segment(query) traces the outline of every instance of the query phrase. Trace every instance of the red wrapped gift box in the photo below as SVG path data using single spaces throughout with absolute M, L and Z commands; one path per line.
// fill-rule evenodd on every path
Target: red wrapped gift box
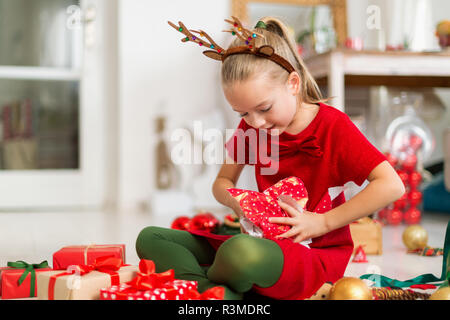
M 92 265 L 96 259 L 105 256 L 109 256 L 121 259 L 125 265 L 125 244 L 100 245 L 94 244 L 92 245 L 68 246 L 64 247 L 53 254 L 53 270 L 65 270 L 71 265 Z
M 116 285 L 109 288 L 100 290 L 100 299 L 103 300 L 188 300 L 192 295 L 192 290 L 197 291 L 197 281 L 173 280 L 164 285 L 159 288 L 148 290 L 134 290 L 130 284 L 125 283 L 120 285 Z
M 108 288 L 104 288 L 100 290 L 100 299 L 103 300 L 223 300 L 224 292 L 224 287 L 214 287 L 207 290 L 201 294 L 197 292 L 197 281 L 181 280 L 174 279 L 174 270 L 170 269 L 162 273 L 155 273 L 155 266 L 153 261 L 142 259 L 139 264 L 139 270 L 138 275 L 131 281 L 119 285 L 115 285 Z
M 4 299 L 16 299 L 23 298 L 36 297 L 37 293 L 37 288 L 36 277 L 34 277 L 34 290 L 32 290 L 31 285 L 32 272 L 30 271 L 26 276 L 21 284 L 19 284 L 19 280 L 27 269 L 21 268 L 2 267 L 0 270 L 0 296 Z M 43 268 L 34 268 L 35 273 L 52 270 L 50 267 L 45 267 Z
M 227 189 L 234 198 L 238 200 L 246 219 L 255 226 L 257 231 L 262 233 L 263 238 L 273 239 L 277 236 L 289 230 L 291 226 L 271 223 L 267 220 L 271 217 L 290 217 L 278 204 L 278 197 L 288 196 L 294 200 L 293 204 L 298 210 L 303 211 L 308 200 L 308 194 L 303 182 L 298 177 L 289 177 L 278 182 L 261 193 L 255 191 L 232 188 Z M 246 227 L 247 222 L 245 220 L 241 222 L 246 230 L 249 231 Z

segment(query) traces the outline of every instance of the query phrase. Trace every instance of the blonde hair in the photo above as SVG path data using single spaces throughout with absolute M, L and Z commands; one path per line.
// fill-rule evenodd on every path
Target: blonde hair
M 265 38 L 259 37 L 256 38 L 255 46 L 269 45 L 273 47 L 276 54 L 289 61 L 299 75 L 301 80 L 301 89 L 299 95 L 302 102 L 313 103 L 323 102 L 329 99 L 324 99 L 316 82 L 307 69 L 303 61 L 297 52 L 295 44 L 285 24 L 279 19 L 272 17 L 264 17 L 259 20 L 266 24 L 267 28 L 254 28 L 253 31 L 263 35 Z M 284 83 L 288 79 L 289 75 L 286 70 L 271 60 L 263 58 L 250 54 L 229 55 L 222 64 L 221 74 L 223 86 L 227 86 L 237 81 L 243 81 L 247 80 L 258 72 L 264 72 L 273 80 L 277 80 Z M 237 37 L 231 44 L 228 49 L 239 46 L 245 45 L 242 40 Z

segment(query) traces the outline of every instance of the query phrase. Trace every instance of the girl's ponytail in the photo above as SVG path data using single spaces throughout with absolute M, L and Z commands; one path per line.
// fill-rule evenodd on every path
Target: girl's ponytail
M 324 99 L 316 82 L 308 70 L 298 52 L 294 41 L 288 29 L 282 21 L 276 18 L 272 17 L 264 17 L 259 20 L 266 24 L 266 30 L 270 32 L 274 33 L 281 37 L 285 42 L 289 48 L 295 63 L 291 62 L 292 64 L 299 74 L 302 80 L 302 88 L 301 92 L 302 100 L 307 103 L 313 103 L 324 102 L 329 99 Z

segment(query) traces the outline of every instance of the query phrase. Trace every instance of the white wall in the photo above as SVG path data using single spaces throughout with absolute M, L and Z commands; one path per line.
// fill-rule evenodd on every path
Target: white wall
M 120 95 L 119 128 L 119 180 L 118 203 L 121 208 L 133 208 L 140 207 L 147 202 L 154 189 L 154 173 L 153 148 L 156 141 L 153 124 L 153 119 L 157 114 L 164 113 L 170 121 L 168 130 L 186 125 L 191 126 L 194 120 L 204 120 L 206 128 L 208 116 L 224 121 L 221 128 L 237 126 L 237 117 L 226 111 L 223 95 L 220 86 L 220 63 L 205 57 L 199 47 L 193 43 L 181 43 L 182 35 L 167 24 L 168 19 L 176 24 L 181 20 L 190 28 L 197 29 L 202 28 L 220 44 L 227 45 L 228 36 L 222 32 L 226 26 L 224 19 L 230 16 L 230 5 L 228 0 L 214 1 L 201 0 L 191 1 L 174 0 L 163 2 L 157 2 L 145 0 L 120 0 L 119 5 L 119 88 Z M 212 197 L 211 188 L 213 180 L 203 182 L 204 202 L 217 203 Z M 219 168 L 214 167 L 209 170 L 217 172 Z

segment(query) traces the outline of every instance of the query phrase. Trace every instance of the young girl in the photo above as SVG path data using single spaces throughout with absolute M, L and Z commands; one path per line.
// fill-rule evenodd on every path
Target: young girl
M 325 104 L 318 87 L 299 56 L 284 24 L 275 18 L 267 17 L 260 20 L 252 32 L 264 36 L 255 38 L 254 46 L 259 47 L 269 44 L 280 58 L 270 58 L 253 54 L 233 54 L 222 60 L 222 85 L 225 96 L 231 106 L 242 118 L 234 135 L 226 144 L 229 156 L 221 168 L 211 190 L 217 201 L 231 208 L 239 217 L 243 214 L 239 204 L 228 192 L 227 188 L 234 188 L 245 165 L 254 165 L 257 184 L 260 192 L 286 177 L 295 176 L 303 181 L 310 197 L 305 211 L 301 214 L 294 207 L 279 201 L 281 207 L 290 215 L 285 218 L 271 218 L 271 222 L 293 226 L 290 230 L 273 240 L 252 237 L 244 233 L 233 236 L 209 236 L 205 234 L 152 227 L 145 228 L 138 236 L 136 246 L 138 257 L 154 260 L 158 273 L 173 268 L 177 277 L 183 279 L 198 280 L 200 292 L 218 284 L 225 287 L 226 298 L 233 299 L 241 298 L 243 293 L 252 289 L 262 295 L 277 299 L 308 299 L 326 282 L 334 282 L 342 277 L 353 251 L 353 245 L 348 224 L 372 213 L 401 197 L 405 190 L 401 180 L 382 154 L 359 131 L 345 113 Z M 258 154 L 258 150 L 251 149 L 242 134 L 251 129 L 265 132 L 278 139 L 279 147 L 278 169 L 275 174 L 261 174 L 262 170 L 267 164 L 249 161 L 252 154 Z M 360 186 L 367 178 L 369 185 L 346 203 L 342 194 L 333 201 L 333 209 L 323 214 L 311 213 L 329 187 L 342 186 L 351 180 Z M 242 38 L 236 38 L 227 50 L 244 45 Z M 309 248 L 299 243 L 310 238 L 314 239 Z M 245 150 L 244 164 L 239 162 L 239 150 Z

